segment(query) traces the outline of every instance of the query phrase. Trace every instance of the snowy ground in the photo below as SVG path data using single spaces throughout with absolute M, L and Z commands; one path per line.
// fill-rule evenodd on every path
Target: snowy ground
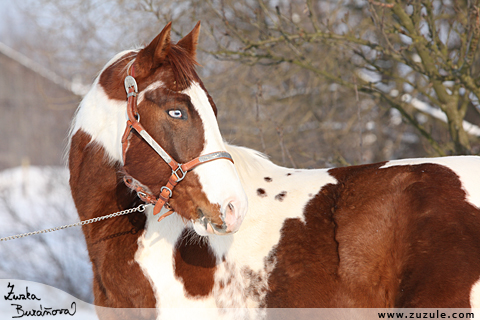
M 10 302 L 1 298 L 8 293 L 8 281 L 18 283 L 19 292 L 25 293 L 25 284 L 19 280 L 28 280 L 52 286 L 46 294 L 45 290 L 48 286 L 36 285 L 46 306 L 52 301 L 51 307 L 64 308 L 64 302 L 72 303 L 74 298 L 64 292 L 68 292 L 77 298 L 77 309 L 81 305 L 81 301 L 92 302 L 92 294 L 91 285 L 92 273 L 84 240 L 80 227 L 76 227 L 50 233 L 42 234 L 14 240 L 0 242 L 0 278 L 9 280 L 1 280 L 0 285 L 0 299 L 3 303 L 0 308 L 0 312 L 13 311 L 13 307 L 7 303 L 5 308 L 5 302 Z M 17 234 L 69 224 L 78 221 L 78 217 L 72 201 L 68 184 L 68 169 L 56 167 L 19 167 L 0 172 L 0 238 Z M 90 307 L 89 319 L 95 319 Z M 1 312 L 0 319 L 7 319 L 10 317 L 3 317 Z M 29 289 L 34 285 L 30 284 Z

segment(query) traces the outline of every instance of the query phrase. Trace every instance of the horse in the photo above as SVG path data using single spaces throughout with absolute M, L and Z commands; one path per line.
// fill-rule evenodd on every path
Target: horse
M 175 44 L 170 39 L 171 22 L 144 48 L 121 52 L 105 65 L 81 103 L 73 120 L 70 136 L 69 162 L 71 191 L 80 219 L 90 219 L 143 204 L 142 209 L 127 215 L 82 226 L 93 271 L 94 304 L 100 307 L 116 308 L 118 313 L 98 312 L 101 319 L 129 318 L 118 310 L 154 310 L 138 314 L 136 318 L 178 319 L 177 310 L 195 310 L 195 317 L 209 319 L 265 319 L 270 308 L 474 308 L 480 305 L 480 157 L 470 156 L 397 160 L 348 167 L 300 170 L 277 166 L 260 153 L 248 148 L 230 145 L 223 141 L 216 119 L 217 107 L 195 71 L 200 23 L 187 35 Z

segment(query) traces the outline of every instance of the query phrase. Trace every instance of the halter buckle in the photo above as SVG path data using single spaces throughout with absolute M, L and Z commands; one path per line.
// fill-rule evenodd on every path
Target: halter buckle
M 172 170 L 172 174 L 176 176 L 177 180 L 176 182 L 180 182 L 181 181 L 185 178 L 187 171 L 184 171 L 181 166 L 181 164 L 178 164 L 178 168 L 174 170 Z M 180 170 L 180 176 L 178 173 Z
M 161 186 L 160 193 L 162 193 L 164 189 L 168 191 L 169 193 L 168 199 L 169 198 L 173 197 L 172 196 L 172 190 L 169 188 L 165 186 L 163 186 L 162 188 Z
M 135 79 L 131 76 L 127 76 L 124 81 L 125 89 L 127 93 L 127 97 L 134 96 L 138 93 L 138 86 Z M 134 87 L 133 88 L 135 89 L 131 92 L 129 92 L 130 88 Z

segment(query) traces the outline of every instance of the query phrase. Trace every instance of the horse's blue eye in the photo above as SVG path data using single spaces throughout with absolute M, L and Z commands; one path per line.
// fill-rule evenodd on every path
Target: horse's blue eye
M 175 109 L 177 110 L 169 110 L 168 112 L 169 116 L 171 116 L 173 118 L 183 118 L 183 114 L 181 110 Z

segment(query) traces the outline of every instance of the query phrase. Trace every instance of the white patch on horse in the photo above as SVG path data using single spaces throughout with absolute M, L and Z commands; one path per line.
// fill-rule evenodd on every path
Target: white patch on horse
M 173 251 L 175 251 L 175 246 L 182 234 L 185 227 L 185 223 L 179 215 L 172 215 L 164 219 L 159 224 L 158 217 L 153 216 L 153 206 L 147 206 L 145 213 L 147 217 L 145 233 L 138 240 L 139 248 L 135 256 L 135 259 L 151 282 L 154 290 L 157 303 L 157 308 L 196 307 L 203 307 L 208 306 L 204 300 L 192 300 L 186 297 L 182 281 L 175 276 Z
M 135 260 L 140 266 L 152 285 L 156 300 L 156 307 L 159 311 L 158 319 L 167 320 L 171 319 L 174 320 L 179 319 L 179 311 L 196 319 L 249 319 L 243 316 L 245 312 L 250 313 L 256 311 L 237 309 L 232 309 L 225 313 L 218 309 L 217 299 L 211 294 L 205 297 L 190 297 L 186 292 L 182 280 L 176 277 L 175 272 L 175 263 L 173 254 L 175 251 L 175 246 L 178 242 L 186 226 L 181 217 L 177 215 L 172 215 L 166 218 L 159 224 L 156 216 L 153 216 L 153 206 L 147 206 L 146 213 L 147 219 L 145 232 L 138 240 L 138 249 L 135 255 Z
M 70 138 L 79 130 L 81 129 L 92 137 L 92 142 L 96 142 L 105 149 L 107 158 L 110 163 L 119 162 L 123 164 L 122 153 L 121 138 L 126 127 L 126 100 L 116 100 L 110 99 L 99 82 L 100 77 L 104 70 L 130 52 L 133 54 L 135 51 L 122 51 L 108 62 L 95 80 L 89 92 L 85 95 L 76 112 L 70 132 Z
M 234 182 L 238 180 L 238 176 L 234 166 L 230 161 L 222 159 L 203 164 L 195 168 L 194 171 L 198 176 L 202 188 L 208 199 L 213 204 L 218 204 L 222 213 L 226 212 L 228 205 L 231 201 L 235 208 L 235 219 L 243 220 L 248 202 L 241 185 Z M 203 123 L 205 144 L 203 149 L 201 155 L 219 151 L 225 151 L 226 148 L 221 135 L 215 115 L 206 93 L 197 82 L 192 82 L 191 86 L 182 92 L 190 97 L 192 104 L 199 115 Z M 202 235 L 207 235 L 203 227 L 197 223 L 194 226 L 196 232 Z
M 143 90 L 138 93 L 137 99 L 137 103 L 138 105 L 142 102 L 143 102 L 145 94 L 148 92 L 157 90 L 159 88 L 164 87 L 164 83 L 161 81 L 155 81 L 149 85 Z
M 446 166 L 456 173 L 460 180 L 462 185 L 462 187 L 466 194 L 466 200 L 471 204 L 480 209 L 480 185 L 478 182 L 478 177 L 480 177 L 480 158 L 475 156 L 459 156 L 455 157 L 430 158 L 418 159 L 408 159 L 389 161 L 379 169 L 395 166 L 412 165 L 431 163 Z
M 109 162 L 118 162 L 122 163 L 122 154 L 121 137 L 126 127 L 126 101 L 110 100 L 102 87 L 98 83 L 98 78 L 95 82 L 94 87 L 90 90 L 82 101 L 76 114 L 73 124 L 74 124 L 71 135 L 75 134 L 78 130 L 82 129 L 92 137 L 92 141 L 97 143 L 104 148 Z
M 246 148 L 227 145 L 227 151 L 232 155 L 243 186 L 249 200 L 248 212 L 240 229 L 236 234 L 221 237 L 209 236 L 210 245 L 218 258 L 225 257 L 226 261 L 233 261 L 241 269 L 246 267 L 260 275 L 265 267 L 265 260 L 269 255 L 273 247 L 278 244 L 281 236 L 280 232 L 286 219 L 298 219 L 304 223 L 304 209 L 310 200 L 309 193 L 316 194 L 328 183 L 337 183 L 336 179 L 330 176 L 327 169 L 309 170 L 295 170 L 295 174 L 287 177 L 287 173 L 294 172 L 294 170 L 277 166 L 256 151 Z M 262 198 L 257 195 L 257 190 L 259 186 L 265 189 L 269 195 L 276 195 L 286 190 L 288 195 L 281 201 L 275 200 L 273 196 Z M 263 178 L 266 173 L 275 182 L 266 182 Z
M 470 291 L 470 304 L 471 308 L 480 308 L 480 278 L 472 287 Z
M 217 121 L 212 107 L 209 101 L 206 93 L 197 82 L 192 82 L 189 88 L 188 88 L 181 92 L 189 96 L 194 107 L 202 120 L 205 133 L 205 145 L 202 153 L 208 153 L 220 150 L 225 150 L 225 146 L 221 136 Z
M 224 316 L 228 315 L 229 310 L 235 310 L 235 319 L 262 319 L 266 316 L 265 304 L 265 300 L 268 288 L 268 277 L 269 273 L 266 268 L 261 272 L 257 274 L 246 268 L 240 268 L 234 263 L 225 261 L 217 267 L 215 278 L 215 284 L 213 292 L 216 306 Z

